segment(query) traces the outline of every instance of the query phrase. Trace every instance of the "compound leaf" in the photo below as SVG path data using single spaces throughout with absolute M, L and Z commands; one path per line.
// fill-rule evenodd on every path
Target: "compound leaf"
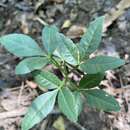
M 118 67 L 124 64 L 125 64 L 124 60 L 117 58 L 109 56 L 97 56 L 91 59 L 88 59 L 87 61 L 80 65 L 81 70 L 82 70 L 88 74 L 92 74 L 101 73 L 108 70 L 117 68 Z
M 113 96 L 109 95 L 109 94 L 102 90 L 96 89 L 91 89 L 93 90 L 89 90 L 84 93 L 85 96 L 88 104 L 90 107 L 96 108 L 100 110 L 103 110 L 108 112 L 113 111 L 118 112 L 120 109 L 120 107 L 118 103 Z
M 49 54 L 52 54 L 57 47 L 58 41 L 57 42 L 58 31 L 57 27 L 53 25 L 52 26 L 48 25 L 50 26 L 45 26 L 42 32 L 42 40 L 45 48 Z
M 67 116 L 67 118 L 71 120 L 72 121 L 76 122 L 78 118 L 77 109 L 76 102 L 75 101 L 75 97 L 71 91 L 67 88 L 63 88 L 59 91 L 58 98 L 58 102 L 60 110 Z
M 104 21 L 104 16 L 97 18 L 96 20 L 91 23 L 87 30 L 87 31 L 82 37 L 80 41 L 80 45 L 84 48 L 85 48 L 86 55 L 87 54 L 89 54 L 95 51 L 98 47 L 101 40 L 102 33 Z
M 37 97 L 33 102 L 30 108 L 29 108 L 27 113 L 24 118 L 22 122 L 22 130 L 28 130 L 34 126 L 34 125 L 38 123 L 46 117 L 53 109 L 55 102 L 58 90 L 53 90 L 55 91 L 48 92 Z
M 58 88 L 61 84 L 61 80 L 56 76 L 52 73 L 51 72 L 43 71 L 36 71 L 38 72 L 34 72 L 34 77 L 35 81 L 39 86 L 40 84 L 40 87 L 51 89 Z
M 1 44 L 10 52 L 19 57 L 35 56 L 40 56 L 44 55 L 44 53 L 35 41 L 30 37 L 26 35 L 22 34 L 7 34 L 9 35 L 2 36 L 0 39 Z
M 104 77 L 104 74 L 102 73 L 99 73 L 95 74 L 88 74 L 83 77 L 80 81 L 79 86 L 79 88 L 83 89 L 87 89 L 92 88 L 99 85 L 101 81 Z
M 27 58 L 23 60 L 16 66 L 16 71 L 15 69 L 16 74 L 26 74 L 32 72 L 32 71 L 40 69 L 47 65 L 49 62 L 47 58 L 45 57 L 29 57 L 31 58 Z

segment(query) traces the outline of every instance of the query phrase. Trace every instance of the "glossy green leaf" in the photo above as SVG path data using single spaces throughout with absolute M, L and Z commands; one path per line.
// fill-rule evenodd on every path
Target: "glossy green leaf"
M 80 43 L 81 47 L 85 48 L 86 55 L 87 54 L 89 54 L 95 51 L 98 47 L 101 40 L 102 33 L 104 21 L 104 17 L 103 16 L 96 19 L 96 20 L 91 23 L 86 32 L 81 39 Z
M 100 73 L 101 71 L 101 73 L 108 70 L 117 68 L 118 67 L 124 64 L 125 64 L 124 60 L 118 58 L 107 56 L 97 56 L 91 59 L 89 59 L 80 66 L 81 70 L 82 70 L 87 73 L 90 74 Z
M 22 34 L 10 34 L 8 35 L 2 36 L 0 39 L 1 44 L 10 52 L 19 57 L 35 56 L 40 56 L 44 55 L 44 53 L 40 48 L 36 42 L 30 37 L 26 35 Z
M 78 43 L 76 45 L 79 51 L 79 61 L 81 62 L 89 58 L 89 54 L 88 56 L 85 49 L 85 47 L 84 47 Z
M 58 102 L 60 110 L 67 116 L 67 118 L 71 120 L 72 121 L 76 122 L 78 118 L 77 110 L 78 112 L 76 103 L 75 98 L 75 97 L 71 91 L 67 88 L 63 88 L 59 91 L 58 98 Z
M 77 47 L 73 42 L 72 40 L 66 37 L 62 34 L 59 34 L 58 39 L 59 45 L 57 49 L 54 54 L 61 58 L 63 60 L 69 63 L 70 64 L 75 65 L 79 64 L 79 51 Z
M 83 101 L 81 97 L 81 93 L 79 92 L 75 92 L 77 91 L 73 92 L 73 94 L 75 98 L 75 102 L 77 114 L 78 117 L 80 113 L 81 113 L 83 105 Z
M 22 122 L 22 130 L 28 130 L 34 126 L 36 124 L 43 120 L 53 109 L 55 102 L 58 90 L 53 90 L 55 91 L 48 92 L 37 97 L 33 102 L 30 108 L 29 108 L 27 113 L 24 118 Z
M 42 32 L 42 40 L 45 48 L 49 54 L 52 54 L 57 47 L 58 45 L 57 37 L 58 35 L 58 28 L 57 30 L 56 26 L 53 25 L 53 26 L 48 25 L 50 26 L 45 26 Z
M 32 58 L 27 58 L 23 60 L 16 66 L 16 71 L 15 69 L 16 74 L 26 74 L 32 72 L 32 71 L 40 69 L 47 65 L 49 62 L 47 58 L 45 57 L 30 57 Z
M 107 112 L 113 111 L 118 112 L 120 109 L 120 107 L 118 103 L 113 96 L 110 95 L 104 91 L 99 89 L 94 89 L 84 92 L 84 94 L 86 98 L 87 102 L 90 107 L 96 108 L 100 110 L 109 111 Z
M 104 74 L 102 73 L 98 73 L 96 74 L 88 74 L 83 77 L 80 81 L 79 86 L 80 89 L 87 89 L 92 88 L 99 85 L 101 81 L 104 77 Z
M 43 71 L 38 71 L 34 73 L 34 78 L 37 84 L 41 86 L 40 87 L 51 89 L 58 88 L 61 84 L 61 80 L 56 76 L 52 73 L 51 72 Z

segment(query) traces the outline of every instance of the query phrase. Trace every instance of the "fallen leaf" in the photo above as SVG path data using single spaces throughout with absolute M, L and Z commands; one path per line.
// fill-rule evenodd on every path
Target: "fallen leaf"
M 74 25 L 72 26 L 71 27 L 68 31 L 67 34 L 68 37 L 73 38 L 78 38 L 82 36 L 86 30 L 86 28 L 82 26 Z
M 53 127 L 57 130 L 65 130 L 65 126 L 63 117 L 61 116 L 53 123 Z
M 26 84 L 33 89 L 36 89 L 38 86 L 35 82 L 26 80 Z
M 65 20 L 62 26 L 62 29 L 69 28 L 71 25 L 72 24 L 70 20 Z

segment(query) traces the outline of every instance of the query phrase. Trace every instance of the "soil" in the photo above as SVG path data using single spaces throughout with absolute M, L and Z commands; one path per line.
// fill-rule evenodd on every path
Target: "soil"
M 91 21 L 98 16 L 106 14 L 120 2 L 120 0 L 0 0 L 0 36 L 11 33 L 23 33 L 31 36 L 35 39 L 40 43 L 41 39 L 41 32 L 46 23 L 51 24 L 55 24 L 59 27 L 60 31 L 72 38 L 76 41 L 78 41 L 83 32 L 84 27 Z M 83 110 L 79 118 L 79 123 L 88 130 L 130 130 L 130 83 L 130 44 L 130 8 L 129 8 L 108 27 L 106 32 L 104 32 L 102 42 L 99 49 L 95 54 L 102 54 L 120 57 L 126 60 L 126 65 L 116 70 L 112 71 L 108 71 L 105 78 L 102 83 L 100 87 L 108 92 L 113 95 L 117 99 L 121 106 L 121 111 L 118 113 L 109 113 L 96 111 L 91 109 L 85 105 Z M 19 58 L 14 56 L 6 51 L 1 45 L 0 47 L 0 116 L 0 130 L 20 130 L 20 124 L 22 119 L 26 112 L 26 110 L 31 103 L 34 98 L 39 94 L 39 90 L 35 89 L 32 89 L 26 81 L 31 79 L 30 75 L 26 76 L 16 76 L 14 71 L 16 65 L 20 60 Z M 81 130 L 80 126 L 69 121 L 59 112 L 53 112 L 43 121 L 39 124 L 35 126 L 32 130 L 63 130 L 65 129 L 55 128 L 54 123 L 60 118 L 59 124 L 63 124 L 66 130 Z M 71 25 L 67 24 L 67 27 L 64 27 L 67 20 Z M 4 114 L 5 116 L 4 120 L 1 118 Z M 22 94 L 19 93 L 23 87 Z M 14 115 L 10 112 L 14 111 Z M 61 123 L 61 119 L 64 121 Z

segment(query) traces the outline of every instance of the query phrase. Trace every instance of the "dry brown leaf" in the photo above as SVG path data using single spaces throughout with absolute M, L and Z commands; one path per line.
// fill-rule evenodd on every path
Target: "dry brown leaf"
M 71 38 L 78 38 L 82 36 L 86 30 L 86 28 L 82 26 L 78 25 L 75 25 L 71 26 L 67 33 L 67 37 L 68 36 Z
M 36 89 L 38 86 L 35 82 L 26 80 L 26 84 L 33 89 Z
M 21 27 L 20 27 L 23 33 L 28 34 L 29 34 L 29 30 L 27 21 L 26 16 L 27 15 L 22 15 L 21 18 L 22 19 L 21 22 Z

